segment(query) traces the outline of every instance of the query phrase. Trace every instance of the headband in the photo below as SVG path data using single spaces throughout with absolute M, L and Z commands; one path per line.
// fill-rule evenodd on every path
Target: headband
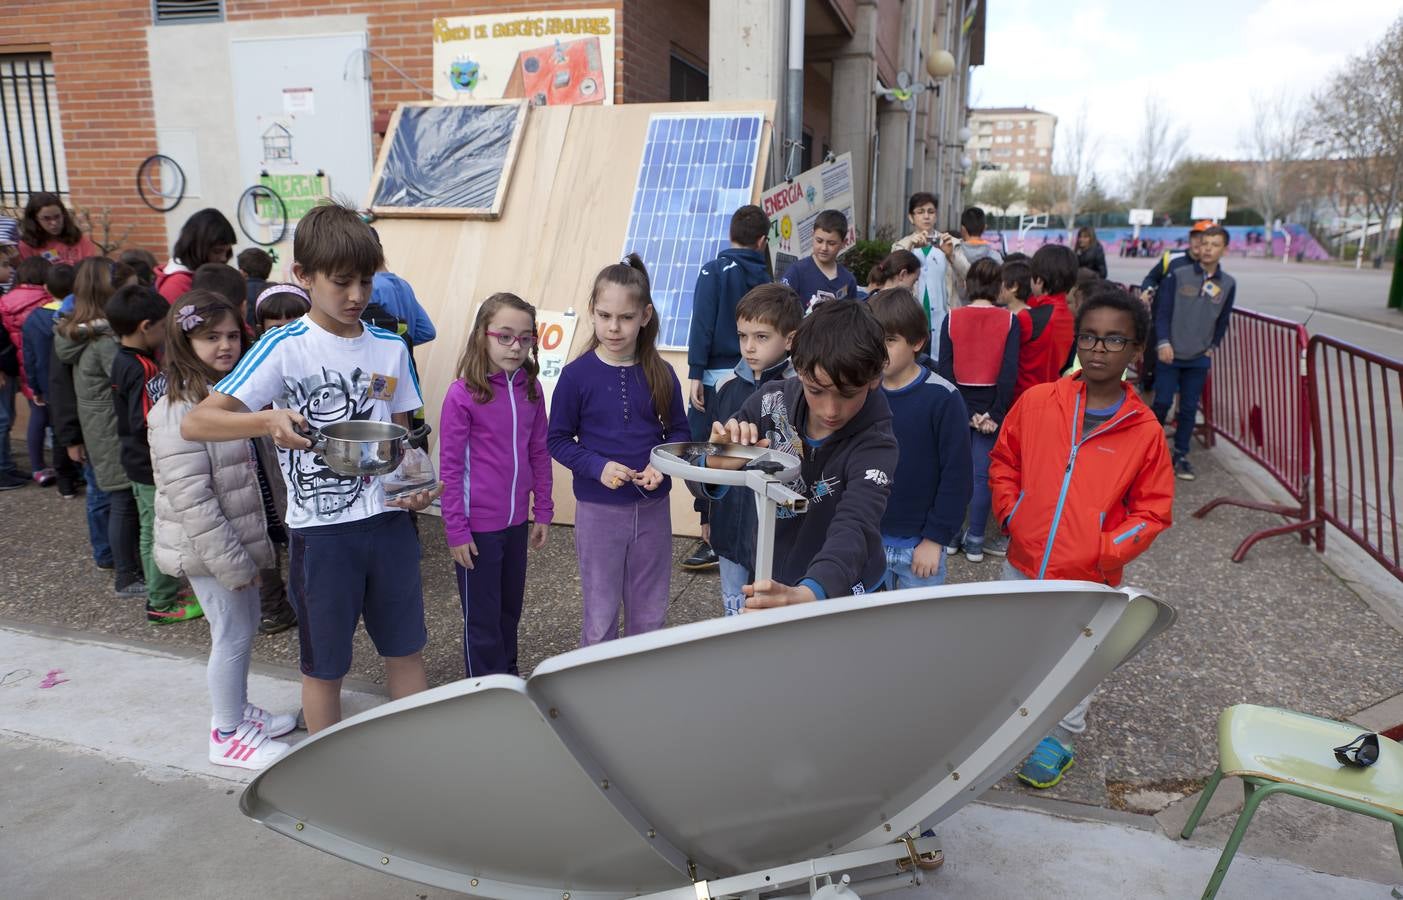
M 298 296 L 311 305 L 309 296 L 303 289 L 296 285 L 290 284 L 275 284 L 264 289 L 258 296 L 255 301 L 255 316 L 259 307 L 264 299 L 276 293 L 291 293 Z

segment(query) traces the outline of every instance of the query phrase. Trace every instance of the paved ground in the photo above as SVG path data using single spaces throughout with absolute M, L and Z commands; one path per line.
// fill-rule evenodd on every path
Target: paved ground
M 1188 514 L 1211 497 L 1244 493 L 1207 451 L 1198 451 L 1200 480 L 1179 484 L 1175 524 L 1126 575 L 1177 608 L 1180 617 L 1174 631 L 1105 681 L 1092 707 L 1089 730 L 1078 743 L 1078 764 L 1051 796 L 1091 805 L 1154 812 L 1204 779 L 1214 766 L 1214 723 L 1221 708 L 1242 701 L 1285 706 L 1327 716 L 1346 717 L 1403 692 L 1403 637 L 1372 611 L 1310 551 L 1287 537 L 1264 542 L 1239 566 L 1227 558 L 1239 539 L 1267 522 L 1264 514 L 1224 507 L 1203 521 Z M 52 489 L 26 488 L 0 495 L 3 521 L 26 523 L 8 536 L 6 550 L 18 564 L 0 570 L 0 620 L 54 625 L 166 646 L 206 648 L 209 628 L 201 622 L 156 628 L 145 623 L 139 602 L 112 597 L 109 573 L 97 570 L 86 556 L 82 501 L 61 501 Z M 548 548 L 532 556 L 521 636 L 523 672 L 546 657 L 573 647 L 578 639 L 580 600 L 571 528 L 553 528 Z M 462 678 L 461 615 L 439 519 L 425 515 L 421 520 L 429 643 L 426 655 L 431 685 Z M 671 625 L 693 621 L 719 612 L 718 578 L 673 571 Z M 266 663 L 296 666 L 296 631 L 256 640 L 255 658 Z M 950 578 L 954 583 L 992 579 L 998 570 L 992 556 L 976 566 L 954 556 Z M 351 677 L 379 683 L 382 669 L 362 631 Z M 680 538 L 673 547 L 678 559 L 691 548 Z M 1138 792 L 1168 790 L 1168 797 Z M 1011 780 L 1002 788 L 1021 791 Z
M 258 882 L 285 896 L 427 900 L 457 895 L 389 877 L 308 848 L 258 826 L 238 813 L 237 798 L 250 773 L 210 766 L 202 757 L 206 713 L 199 703 L 171 703 L 172 686 L 202 682 L 202 662 L 196 655 L 142 649 L 39 630 L 0 629 L 0 658 L 7 661 L 0 683 L 0 772 L 0 895 L 10 900 L 58 897 L 222 898 L 253 871 Z M 948 862 L 923 885 L 887 895 L 899 900 L 1028 896 L 1097 898 L 1194 896 L 1205 884 L 1217 857 L 1217 845 L 1171 841 L 1147 818 L 1093 811 L 1091 821 L 1068 805 L 1035 799 L 1020 807 L 1007 802 L 970 804 L 939 826 Z M 1292 863 L 1244 852 L 1236 859 L 1220 896 L 1316 900 L 1388 896 L 1388 876 L 1326 874 Z M 251 696 L 279 710 L 296 702 L 296 681 L 261 670 L 251 680 Z M 1356 827 L 1330 829 L 1348 841 L 1331 861 L 1332 871 L 1368 868 L 1357 847 L 1368 843 Z M 381 698 L 358 692 L 347 700 L 350 710 L 364 709 Z M 43 689 L 41 676 L 57 667 L 68 681 Z M 853 871 L 854 879 L 890 874 L 890 868 Z
M 1283 264 L 1279 261 L 1235 258 L 1224 260 L 1224 267 L 1238 280 L 1237 305 L 1297 322 L 1306 322 L 1309 332 L 1330 335 L 1394 357 L 1403 356 L 1403 310 L 1389 309 L 1386 305 L 1391 270 L 1359 269 L 1331 264 Z M 1107 261 L 1111 279 L 1139 284 L 1154 260 L 1109 257 Z

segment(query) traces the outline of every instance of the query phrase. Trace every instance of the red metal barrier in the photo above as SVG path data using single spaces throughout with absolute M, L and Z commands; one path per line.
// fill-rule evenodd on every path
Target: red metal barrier
M 1312 415 L 1312 439 L 1315 450 L 1314 518 L 1304 525 L 1315 530 L 1316 550 L 1324 550 L 1325 524 L 1333 525 L 1394 575 L 1403 581 L 1403 558 L 1400 554 L 1400 484 L 1403 448 L 1403 362 L 1336 339 L 1315 334 L 1310 340 L 1308 378 Z
M 1204 411 L 1208 444 L 1215 436 L 1223 438 L 1266 469 L 1293 498 L 1291 506 L 1232 497 L 1217 497 L 1192 514 L 1200 519 L 1219 506 L 1230 505 L 1276 513 L 1299 521 L 1254 532 L 1241 542 L 1231 558 L 1240 563 L 1253 544 L 1269 536 L 1305 531 L 1310 524 L 1311 412 L 1306 375 L 1307 331 L 1298 323 L 1235 307 L 1226 338 L 1214 354 L 1211 379 L 1205 389 Z

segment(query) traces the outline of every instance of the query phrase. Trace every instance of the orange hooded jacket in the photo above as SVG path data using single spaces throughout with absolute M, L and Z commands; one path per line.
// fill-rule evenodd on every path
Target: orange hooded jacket
M 1026 390 L 1008 413 L 990 458 L 989 477 L 994 510 L 1010 536 L 1007 561 L 1024 574 L 1037 579 L 1084 580 L 1119 585 L 1124 565 L 1149 547 L 1156 536 L 1171 525 L 1175 479 L 1161 426 L 1130 385 L 1124 385 L 1125 402 L 1111 419 L 1088 434 L 1082 434 L 1086 402 L 1085 384 L 1079 377 L 1070 376 Z

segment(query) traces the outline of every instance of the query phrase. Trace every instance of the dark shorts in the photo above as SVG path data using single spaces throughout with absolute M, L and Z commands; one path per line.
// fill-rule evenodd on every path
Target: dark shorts
M 399 510 L 350 523 L 289 530 L 289 596 L 299 621 L 301 668 L 303 675 L 326 680 L 340 679 L 348 672 L 352 657 L 352 643 L 357 624 L 363 617 L 366 629 L 380 657 L 404 657 L 420 651 L 427 641 L 420 570 L 421 547 L 409 514 Z

